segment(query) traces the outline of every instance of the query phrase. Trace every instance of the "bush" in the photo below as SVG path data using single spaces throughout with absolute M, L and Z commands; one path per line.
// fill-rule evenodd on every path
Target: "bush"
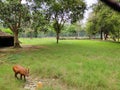
M 3 28 L 1 29 L 0 30 L 2 31 L 9 34 L 13 34 L 13 32 L 8 28 Z

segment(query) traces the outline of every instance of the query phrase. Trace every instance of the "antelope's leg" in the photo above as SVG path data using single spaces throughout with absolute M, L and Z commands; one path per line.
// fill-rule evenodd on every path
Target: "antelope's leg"
M 15 76 L 18 80 L 17 74 L 19 73 L 15 73 Z
M 24 80 L 26 81 L 25 74 L 24 76 Z
M 22 81 L 22 75 L 21 73 L 20 78 Z

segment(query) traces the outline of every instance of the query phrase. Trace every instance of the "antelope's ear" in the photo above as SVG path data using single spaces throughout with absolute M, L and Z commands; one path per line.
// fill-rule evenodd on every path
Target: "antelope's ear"
M 29 73 L 29 68 L 27 70 Z
M 30 68 L 28 65 L 27 70 L 29 73 L 29 68 Z

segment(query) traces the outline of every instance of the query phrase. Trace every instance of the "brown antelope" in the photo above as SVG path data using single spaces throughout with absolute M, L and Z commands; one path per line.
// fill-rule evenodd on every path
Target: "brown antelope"
M 21 80 L 23 75 L 24 76 L 24 80 L 26 80 L 26 75 L 28 78 L 29 74 L 29 69 L 27 69 L 19 65 L 14 65 L 13 68 L 14 74 L 15 72 L 15 76 L 18 80 L 17 74 L 20 74 L 20 78 Z

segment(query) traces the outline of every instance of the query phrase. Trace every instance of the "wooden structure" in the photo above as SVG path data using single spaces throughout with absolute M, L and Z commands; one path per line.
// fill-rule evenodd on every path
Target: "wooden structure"
M 4 47 L 13 46 L 14 44 L 14 37 L 11 35 L 7 33 L 3 32 L 0 30 L 0 47 Z

